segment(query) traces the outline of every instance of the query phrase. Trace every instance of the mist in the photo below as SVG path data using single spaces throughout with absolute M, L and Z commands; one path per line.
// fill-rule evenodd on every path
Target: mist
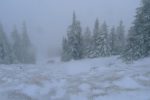
M 62 39 L 66 34 L 67 28 L 70 24 L 72 20 L 72 15 L 73 11 L 75 11 L 78 19 L 81 21 L 81 25 L 83 29 L 87 26 L 88 26 L 93 29 L 95 18 L 99 18 L 101 24 L 104 20 L 105 21 L 107 22 L 109 26 L 116 25 L 118 24 L 120 20 L 123 20 L 125 26 L 127 31 L 130 26 L 131 26 L 134 19 L 135 14 L 136 10 L 140 3 L 140 0 L 81 0 L 28 0 L 1 0 L 0 3 L 0 15 L 1 13 L 0 19 L 5 29 L 5 30 L 8 34 L 9 35 L 12 31 L 13 26 L 15 25 L 20 29 L 21 29 L 21 25 L 23 21 L 26 21 L 28 32 L 30 36 L 31 41 L 32 41 L 36 48 L 40 57 L 53 56 L 58 56 L 60 53 L 61 49 Z
M 0 100 L 132 100 L 150 100 L 150 0 L 0 0 Z

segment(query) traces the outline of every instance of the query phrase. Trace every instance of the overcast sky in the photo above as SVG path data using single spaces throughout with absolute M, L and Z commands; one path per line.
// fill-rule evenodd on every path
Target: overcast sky
M 12 29 L 13 25 L 17 25 L 18 29 L 21 29 L 21 25 L 23 21 L 26 21 L 30 37 L 31 37 L 34 44 L 35 44 L 39 51 L 47 52 L 46 51 L 47 48 L 50 48 L 52 55 L 56 49 L 56 48 L 60 48 L 61 41 L 62 37 L 66 34 L 66 30 L 72 19 L 72 15 L 73 11 L 75 11 L 78 19 L 81 21 L 81 25 L 84 27 L 88 26 L 93 29 L 94 22 L 96 18 L 99 18 L 101 24 L 104 20 L 111 26 L 113 25 L 117 25 L 120 20 L 123 20 L 126 27 L 132 26 L 131 25 L 132 21 L 133 22 L 136 10 L 140 3 L 140 0 L 0 0 L 0 21 L 2 22 L 7 33 L 10 33 Z

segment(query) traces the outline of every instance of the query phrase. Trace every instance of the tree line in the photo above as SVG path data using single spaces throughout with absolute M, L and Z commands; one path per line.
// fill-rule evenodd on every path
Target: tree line
M 23 23 L 22 28 L 22 32 L 18 32 L 17 28 L 15 26 L 11 34 L 11 37 L 9 38 L 4 30 L 3 26 L 0 22 L 0 64 L 32 64 L 36 62 L 36 56 L 35 58 L 36 54 L 34 48 L 29 38 L 26 25 L 27 24 Z
M 84 58 L 90 58 L 105 57 L 113 55 L 117 55 L 122 53 L 125 45 L 126 40 L 125 37 L 125 28 L 122 21 L 121 20 L 119 24 L 116 28 L 114 25 L 111 29 L 111 31 L 109 31 L 108 26 L 106 22 L 104 22 L 100 25 L 99 21 L 97 18 L 94 25 L 93 33 L 88 26 L 82 33 L 82 29 L 79 20 L 77 20 L 75 12 L 73 14 L 72 24 L 68 27 L 67 36 L 63 38 L 62 47 L 62 61 L 68 61 L 73 59 L 76 60 Z
M 120 21 L 119 25 L 116 27 L 114 26 L 109 30 L 106 22 L 104 22 L 100 25 L 99 21 L 97 18 L 95 22 L 93 31 L 91 32 L 90 28 L 88 26 L 83 32 L 79 20 L 77 20 L 75 12 L 73 14 L 72 24 L 68 27 L 67 34 L 68 35 L 63 38 L 62 45 L 62 53 L 61 57 L 62 61 L 68 61 L 73 60 L 71 59 L 77 60 L 85 58 L 90 58 L 105 57 L 115 55 L 120 55 L 120 58 L 127 62 L 131 62 L 136 60 L 150 56 L 150 0 L 142 0 L 142 4 L 138 9 L 137 7 L 137 12 L 132 26 L 129 30 L 127 36 L 125 34 L 125 28 L 122 21 Z

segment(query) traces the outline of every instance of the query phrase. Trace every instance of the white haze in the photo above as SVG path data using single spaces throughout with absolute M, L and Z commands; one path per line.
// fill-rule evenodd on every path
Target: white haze
M 68 25 L 70 25 L 72 19 L 72 15 L 73 11 L 75 11 L 79 20 L 81 21 L 81 25 L 82 25 L 84 29 L 87 25 L 88 26 L 93 29 L 93 25 L 96 18 L 100 18 L 99 19 L 101 23 L 105 20 L 108 24 L 109 26 L 116 25 L 117 25 L 120 20 L 123 20 L 126 27 L 126 29 L 130 27 L 132 22 L 134 19 L 136 9 L 139 5 L 140 4 L 140 0 L 0 0 L 0 20 L 3 24 L 6 32 L 9 33 L 11 32 L 14 25 L 16 25 L 17 26 L 19 30 L 21 30 L 21 26 L 23 21 L 26 21 L 29 33 L 32 41 L 35 45 L 37 49 L 38 52 L 40 52 L 40 55 L 46 55 L 49 48 L 50 55 L 55 57 L 60 50 L 62 37 L 65 36 Z

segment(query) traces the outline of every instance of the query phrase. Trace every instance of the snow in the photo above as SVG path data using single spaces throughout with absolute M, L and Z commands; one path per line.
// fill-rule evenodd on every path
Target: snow
M 83 91 L 85 92 L 90 90 L 90 85 L 85 83 L 82 84 L 78 87 Z
M 115 56 L 111 57 L 92 59 L 86 59 L 77 61 L 65 62 L 60 62 L 58 59 L 60 58 L 52 58 L 43 62 L 39 63 L 35 65 L 0 65 L 0 100 L 150 100 L 150 62 L 150 58 L 143 59 L 136 62 L 132 64 L 125 64 L 120 60 Z
M 29 96 L 33 97 L 37 96 L 39 91 L 38 92 L 39 88 L 39 87 L 35 85 L 28 85 L 24 87 L 23 88 L 22 93 L 27 94 Z
M 140 88 L 140 85 L 132 79 L 129 77 L 125 77 L 123 78 L 115 83 L 117 84 L 115 85 L 122 87 L 132 89 Z
M 124 93 L 112 94 L 110 95 L 97 97 L 95 100 L 149 100 L 150 96 L 149 98 L 149 92 L 145 92 L 141 91 L 143 92 L 138 92 L 130 93 L 132 92 Z
M 80 95 L 72 95 L 70 100 L 86 100 L 89 99 L 85 97 Z

